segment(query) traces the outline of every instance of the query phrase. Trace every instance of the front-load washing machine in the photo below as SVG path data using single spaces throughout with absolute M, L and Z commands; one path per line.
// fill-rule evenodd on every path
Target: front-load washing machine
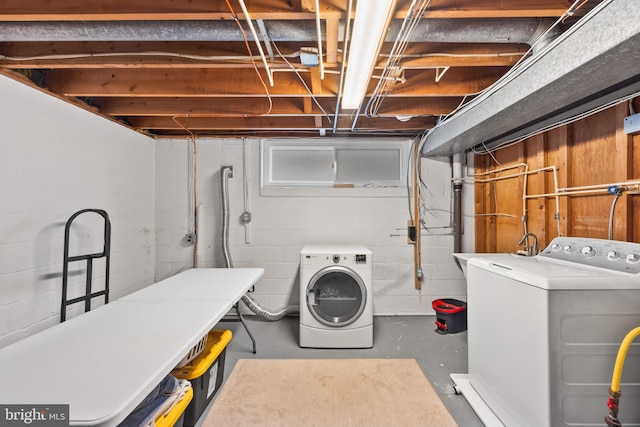
M 363 246 L 345 245 L 311 245 L 303 248 L 301 252 L 300 277 L 300 347 L 327 348 L 371 348 L 373 344 L 373 325 L 372 252 Z

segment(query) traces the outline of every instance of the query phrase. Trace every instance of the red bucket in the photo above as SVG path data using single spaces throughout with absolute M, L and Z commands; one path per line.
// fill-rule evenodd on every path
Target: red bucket
M 459 300 L 446 298 L 444 299 L 437 299 L 432 302 L 432 306 L 436 313 L 436 319 L 435 323 L 437 327 L 435 332 L 442 334 L 455 333 L 463 331 L 467 329 L 467 314 L 466 310 L 467 304 L 464 302 Z

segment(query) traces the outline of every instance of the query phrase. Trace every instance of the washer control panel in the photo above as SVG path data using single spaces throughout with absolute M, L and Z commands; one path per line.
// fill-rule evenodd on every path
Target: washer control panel
M 636 274 L 640 273 L 640 244 L 636 243 L 599 239 L 564 237 L 556 237 L 538 256 L 598 267 Z

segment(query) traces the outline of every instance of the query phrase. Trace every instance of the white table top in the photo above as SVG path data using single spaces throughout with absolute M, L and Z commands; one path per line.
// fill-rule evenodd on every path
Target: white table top
M 196 269 L 190 269 L 121 298 L 121 300 L 224 300 L 230 301 L 234 304 L 252 287 L 265 272 L 262 268 L 200 268 Z
M 184 272 L 137 292 L 129 297 L 117 300 L 15 343 L 0 350 L 0 404 L 70 404 L 70 425 L 116 427 L 182 359 L 193 346 L 208 333 L 263 273 L 263 269 L 225 269 L 224 273 L 216 269 L 197 269 Z
M 182 359 L 188 350 L 196 344 L 220 319 L 233 305 L 227 301 L 152 301 L 114 301 L 0 350 L 0 401 L 4 404 L 69 404 L 71 424 L 114 426 L 123 420 L 137 405 Z

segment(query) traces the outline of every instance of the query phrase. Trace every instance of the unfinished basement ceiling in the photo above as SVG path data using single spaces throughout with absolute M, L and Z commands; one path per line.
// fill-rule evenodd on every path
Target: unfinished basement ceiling
M 415 135 L 434 126 L 439 116 L 449 114 L 464 100 L 486 88 L 507 72 L 527 51 L 532 43 L 575 2 L 566 0 L 432 0 L 416 26 L 399 61 L 402 68 L 393 74 L 397 79 L 384 94 L 377 94 L 375 111 L 365 108 L 373 95 L 412 2 L 399 0 L 360 110 L 342 110 L 339 103 L 341 74 L 357 64 L 342 64 L 349 0 L 330 0 L 308 0 L 248 0 L 244 2 L 260 39 L 274 81 L 272 86 L 238 0 L 112 0 L 108 2 L 91 2 L 84 0 L 23 0 L 0 3 L 0 72 L 42 88 L 68 100 L 152 136 L 285 136 L 302 137 L 342 135 L 366 136 Z M 589 0 L 561 25 L 558 32 L 563 32 L 600 1 Z M 323 69 L 313 63 L 318 49 L 317 14 L 320 20 Z M 241 32 L 234 15 L 243 28 Z

